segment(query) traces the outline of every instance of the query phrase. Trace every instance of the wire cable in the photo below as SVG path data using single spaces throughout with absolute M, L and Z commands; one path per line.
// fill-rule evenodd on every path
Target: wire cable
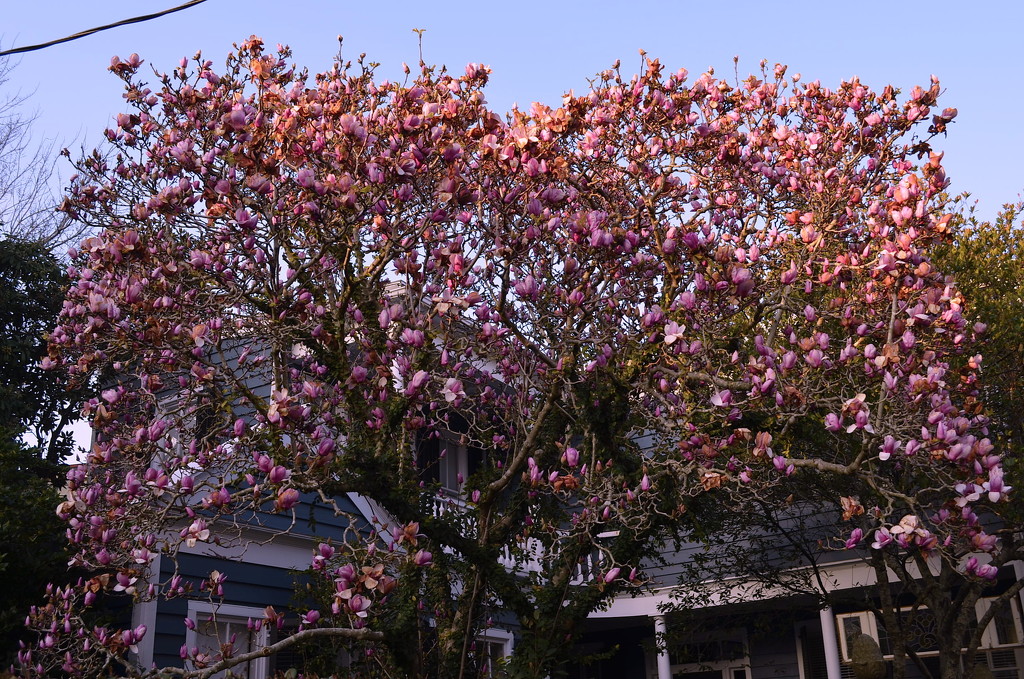
M 181 5 L 154 13 L 131 18 L 105 25 L 85 30 L 66 37 L 34 45 L 9 49 L 0 51 L 0 57 L 30 52 L 82 38 L 99 32 L 118 27 L 143 22 L 177 12 L 202 3 L 207 0 L 191 0 Z

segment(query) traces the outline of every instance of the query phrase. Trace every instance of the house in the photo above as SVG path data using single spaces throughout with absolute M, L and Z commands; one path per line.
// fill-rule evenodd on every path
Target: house
M 886 630 L 867 606 L 876 574 L 856 553 L 828 552 L 821 555 L 818 574 L 833 605 L 821 609 L 821 598 L 739 577 L 705 590 L 701 599 L 678 584 L 688 562 L 701 545 L 685 545 L 666 552 L 661 563 L 647 566 L 652 585 L 641 595 L 622 595 L 591 615 L 573 650 L 579 660 L 569 676 L 578 679 L 852 679 L 850 640 L 861 632 L 877 640 L 884 655 L 892 658 Z M 255 626 L 250 621 L 263 619 L 267 605 L 283 612 L 300 603 L 295 590 L 319 540 L 343 541 L 351 530 L 365 532 L 387 521 L 386 511 L 355 493 L 339 499 L 342 515 L 305 496 L 293 524 L 285 515 L 269 514 L 245 529 L 245 540 L 234 544 L 199 543 L 177 556 L 178 576 L 196 581 L 230 561 L 230 585 L 222 602 L 184 597 L 141 604 L 133 610 L 133 625 L 144 624 L 153 631 L 139 646 L 137 657 L 141 666 L 181 666 L 181 646 L 217 652 L 221 643 L 235 636 L 236 653 L 255 650 L 294 631 L 298 621 L 293 615 L 283 627 Z M 459 475 L 468 475 L 483 455 L 454 436 L 423 442 L 420 451 L 424 480 L 438 483 L 437 511 L 460 511 Z M 981 658 L 997 679 L 1024 678 L 1024 628 L 1019 595 L 984 632 Z M 933 618 L 906 599 L 904 613 L 915 617 L 912 645 L 930 671 L 938 673 Z M 474 651 L 494 661 L 509 654 L 515 645 L 516 626 L 507 619 L 480 634 Z M 262 679 L 292 667 L 303 668 L 305 659 L 291 652 L 257 659 L 232 671 L 249 679 Z M 1013 572 L 1002 574 L 996 592 L 1024 576 L 1024 564 L 1015 563 Z M 600 572 L 600 563 L 581 564 L 577 584 L 584 584 L 589 572 Z M 175 575 L 169 559 L 156 563 L 162 581 Z M 354 661 L 340 653 L 336 661 L 342 668 Z M 907 674 L 909 679 L 925 676 L 915 666 Z M 978 603 L 979 616 L 986 610 L 987 598 Z M 515 561 L 507 559 L 504 566 L 516 569 Z M 194 623 L 187 628 L 181 623 L 186 617 Z
M 876 638 L 885 654 L 889 651 L 884 628 L 870 612 L 865 592 L 874 585 L 874 573 L 859 559 L 837 553 L 823 557 L 821 581 L 834 606 L 821 610 L 820 597 L 760 587 L 742 578 L 725 575 L 709 598 L 678 606 L 680 566 L 688 562 L 698 545 L 665 548 L 662 563 L 649 563 L 650 588 L 638 596 L 620 596 L 592 615 L 576 643 L 579 679 L 613 677 L 715 679 L 849 679 L 850 641 L 859 632 Z M 352 493 L 336 498 L 337 512 L 308 494 L 290 513 L 251 515 L 236 522 L 237 535 L 227 541 L 199 540 L 181 547 L 176 559 L 160 558 L 151 567 L 162 583 L 177 576 L 193 585 L 192 595 L 139 604 L 132 612 L 133 628 L 143 624 L 150 632 L 137 647 L 136 660 L 141 667 L 189 665 L 183 658 L 192 648 L 211 659 L 232 638 L 236 654 L 255 650 L 285 637 L 298 627 L 297 616 L 283 618 L 280 626 L 262 623 L 268 606 L 280 612 L 305 603 L 298 572 L 306 569 L 317 545 L 325 539 L 336 543 L 399 523 L 363 495 Z M 416 462 L 420 479 L 435 513 L 460 512 L 470 501 L 462 484 L 488 460 L 485 449 L 462 436 L 469 425 L 453 410 L 445 432 L 417 441 Z M 1024 643 L 1019 598 L 983 634 L 983 658 L 998 679 L 1024 676 Z M 473 651 L 486 669 L 514 648 L 518 631 L 512 620 L 497 614 L 494 622 L 473 640 Z M 288 652 L 272 658 L 258 657 L 232 671 L 250 679 L 264 679 L 278 671 L 304 666 L 305 659 Z M 497 559 L 504 568 L 525 578 L 536 574 L 543 552 L 527 544 L 532 560 L 503 553 Z M 916 647 L 925 665 L 934 664 L 935 644 L 929 641 L 927 612 L 913 612 L 920 639 Z M 581 560 L 569 585 L 582 585 L 603 575 L 601 557 L 594 555 Z M 199 586 L 212 570 L 229 577 L 223 598 L 207 596 Z M 208 428 L 202 403 L 191 412 L 197 436 Z M 270 392 L 272 381 L 256 371 L 250 376 L 252 388 Z M 344 666 L 361 661 L 345 655 L 343 648 L 326 661 Z M 914 602 L 906 600 L 908 614 Z
M 805 572 L 804 587 L 826 586 L 825 597 L 793 591 L 799 587 L 768 586 L 754 578 L 737 577 L 705 589 L 694 585 L 696 592 L 679 585 L 679 566 L 687 560 L 686 547 L 668 560 L 668 565 L 655 569 L 653 587 L 642 596 L 619 596 L 605 609 L 593 612 L 578 646 L 579 655 L 594 659 L 580 662 L 571 675 L 574 679 L 603 679 L 614 677 L 645 679 L 853 679 L 851 641 L 858 634 L 866 634 L 878 642 L 884 659 L 892 661 L 892 647 L 884 626 L 869 606 L 877 592 L 875 572 L 858 553 L 822 553 L 815 573 Z M 986 665 L 998 679 L 1024 678 L 1024 630 L 1021 598 L 1018 593 L 984 630 L 976 664 Z M 913 597 L 900 591 L 895 575 L 890 573 L 891 587 L 906 623 L 909 649 L 915 651 L 933 678 L 939 676 L 936 621 L 927 608 L 915 608 Z M 1004 591 L 1024 575 L 1024 564 L 1014 561 L 1012 571 L 1003 572 L 991 589 L 991 595 Z M 975 608 L 978 618 L 985 613 L 993 599 L 982 597 Z M 907 678 L 928 676 L 908 660 Z M 822 609 L 823 597 L 833 604 Z
M 280 640 L 297 631 L 300 621 L 294 610 L 308 604 L 301 591 L 309 579 L 304 576 L 319 543 L 340 544 L 353 539 L 366 539 L 372 532 L 390 548 L 396 539 L 387 530 L 398 523 L 371 500 L 356 493 L 347 493 L 329 506 L 312 494 L 305 494 L 291 512 L 251 514 L 233 522 L 232 528 L 223 535 L 211 534 L 199 540 L 183 543 L 173 558 L 158 555 L 151 565 L 151 581 L 168 582 L 175 578 L 190 591 L 178 597 L 154 599 L 137 604 L 131 609 L 131 628 L 143 625 L 150 631 L 137 646 L 133 658 L 138 667 L 198 667 L 185 657 L 187 650 L 197 650 L 212 662 L 225 644 L 232 643 L 234 655 L 251 652 Z M 466 502 L 460 494 L 460 477 L 472 473 L 483 452 L 459 443 L 454 436 L 422 441 L 420 458 L 424 483 L 437 484 L 434 512 L 460 511 Z M 304 650 L 292 648 L 276 655 L 256 658 L 230 669 L 233 677 L 264 679 L 293 668 L 307 670 L 311 662 Z M 501 619 L 476 637 L 472 651 L 490 668 L 513 651 L 515 629 Z M 350 656 L 342 646 L 328 658 L 318 657 L 322 673 L 336 668 L 357 667 L 362 658 Z M 225 581 L 222 595 L 202 588 L 211 571 L 223 574 Z M 270 606 L 281 615 L 277 625 L 263 624 Z M 518 567 L 510 557 L 503 562 L 509 570 Z
M 245 527 L 238 540 L 222 545 L 201 542 L 183 548 L 174 561 L 158 556 L 151 569 L 163 582 L 177 575 L 196 592 L 199 584 L 211 571 L 220 569 L 229 578 L 223 599 L 193 595 L 145 602 L 135 606 L 132 612 L 132 626 L 145 625 L 151 631 L 138 645 L 137 660 L 140 667 L 182 666 L 181 647 L 198 648 L 212 654 L 220 651 L 220 645 L 235 636 L 236 653 L 249 652 L 273 642 L 296 627 L 298 618 L 286 619 L 287 626 L 280 629 L 267 625 L 254 629 L 250 621 L 263 620 L 268 605 L 284 613 L 299 603 L 295 587 L 301 580 L 298 574 L 309 568 L 314 548 L 320 540 L 344 541 L 349 530 L 366 530 L 373 520 L 373 509 L 362 497 L 350 496 L 340 499 L 339 505 L 345 513 L 341 515 L 306 496 L 293 526 L 287 516 L 270 514 L 261 516 L 259 524 Z M 278 670 L 286 670 L 301 659 L 290 656 L 257 659 L 232 672 L 250 679 L 264 679 Z M 358 526 L 352 516 L 366 522 Z M 192 622 L 187 626 L 182 622 L 187 619 Z

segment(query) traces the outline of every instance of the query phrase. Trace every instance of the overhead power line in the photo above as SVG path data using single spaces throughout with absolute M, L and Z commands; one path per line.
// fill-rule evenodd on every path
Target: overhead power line
M 85 30 L 63 38 L 57 39 L 43 43 L 0 51 L 0 57 L 30 52 L 85 37 L 99 32 L 118 27 L 143 22 L 177 12 L 202 3 L 207 0 L 190 0 L 181 5 L 154 13 L 123 20 L 113 23 Z

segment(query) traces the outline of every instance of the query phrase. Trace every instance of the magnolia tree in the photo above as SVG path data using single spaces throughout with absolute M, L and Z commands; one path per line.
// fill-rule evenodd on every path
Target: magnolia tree
M 975 470 L 983 478 L 959 486 L 970 498 L 948 507 L 915 476 L 901 481 L 903 492 L 924 508 L 931 502 L 936 511 L 909 515 L 899 524 L 859 542 L 860 550 L 842 553 L 842 558 L 860 557 L 874 570 L 877 587 L 837 592 L 829 583 L 837 552 L 859 546 L 854 541 L 836 540 L 841 525 L 863 537 L 877 527 L 876 505 L 889 501 L 871 476 L 838 474 L 793 475 L 755 497 L 735 485 L 691 505 L 689 521 L 702 523 L 703 550 L 680 568 L 684 574 L 679 606 L 683 609 L 702 597 L 745 600 L 751 595 L 772 596 L 784 592 L 813 596 L 821 603 L 873 609 L 885 629 L 893 657 L 893 677 L 905 676 L 908 659 L 916 661 L 922 673 L 928 673 L 917 652 L 939 650 L 943 676 L 960 676 L 985 660 L 977 655 L 988 627 L 1002 626 L 1012 615 L 1009 607 L 1024 585 L 1018 573 L 1005 566 L 1024 557 L 1024 545 L 1020 541 L 1021 506 L 1016 493 L 1012 502 L 1001 501 L 1004 488 L 987 497 L 983 466 Z M 984 353 L 984 381 L 981 387 L 990 439 L 1006 459 L 1006 475 L 1019 475 L 1020 387 L 1021 318 L 1014 311 L 1024 290 L 1016 244 L 1019 228 L 1017 207 L 1006 205 L 994 222 L 979 222 L 970 210 L 964 219 L 954 219 L 953 238 L 936 249 L 932 262 L 954 279 L 966 300 L 963 311 Z M 920 546 L 921 529 L 938 540 L 931 524 L 945 522 L 949 511 L 959 511 L 969 525 L 959 538 L 934 547 L 908 549 L 908 544 Z M 797 426 L 784 445 L 811 449 L 834 446 L 836 439 L 812 422 Z M 978 358 L 972 351 L 953 358 L 951 364 L 963 375 L 977 368 Z M 740 593 L 725 578 L 745 577 L 748 587 Z M 962 404 L 968 414 L 977 414 L 981 404 L 969 399 Z M 933 642 L 920 645 L 919 629 L 928 629 Z M 907 500 L 893 506 L 911 508 Z
M 972 507 L 1004 494 L 999 462 L 973 413 L 974 369 L 950 373 L 949 357 L 971 346 L 958 294 L 929 264 L 928 251 L 948 230 L 941 197 L 948 180 L 927 139 L 949 122 L 949 111 L 929 121 L 939 88 L 873 91 L 855 80 L 831 90 L 774 68 L 731 85 L 708 72 L 694 79 L 647 59 L 644 74 L 624 79 L 616 67 L 600 74 L 589 93 L 503 116 L 488 110 L 483 93 L 489 70 L 473 63 L 462 76 L 426 67 L 403 83 L 375 82 L 371 69 L 342 63 L 312 80 L 254 38 L 238 46 L 221 71 L 200 56 L 169 73 L 147 76 L 138 57 L 112 61 L 130 107 L 107 133 L 107 146 L 80 161 L 64 209 L 76 220 L 103 230 L 72 253 L 71 288 L 46 364 L 77 379 L 106 374 L 108 387 L 86 407 L 97 437 L 88 464 L 73 469 L 61 511 L 80 567 L 96 571 L 94 579 L 58 591 L 30 617 L 42 640 L 22 653 L 24 672 L 176 674 L 203 678 L 253 657 L 225 643 L 218 655 L 183 647 L 184 669 L 134 668 L 129 650 L 152 629 L 98 627 L 89 611 L 107 598 L 230 597 L 230 563 L 199 583 L 150 571 L 155 555 L 171 561 L 190 544 L 231 545 L 271 513 L 294 515 L 308 497 L 328 506 L 349 491 L 374 501 L 380 517 L 343 544 L 310 545 L 312 596 L 297 634 L 258 652 L 266 655 L 313 636 L 353 640 L 409 676 L 467 676 L 480 670 L 472 641 L 500 610 L 520 629 L 508 672 L 541 678 L 557 671 L 580 621 L 615 593 L 644 585 L 639 559 L 674 534 L 691 498 L 732 488 L 758 493 L 790 475 L 826 473 L 863 479 L 878 493 L 865 527 L 841 538 L 898 544 L 912 553 L 942 558 L 967 540 L 990 546 Z M 458 447 L 478 450 L 480 460 L 445 494 L 429 466 Z M 818 430 L 830 445 L 812 448 L 783 445 L 798 430 Z M 986 565 L 954 565 L 984 578 Z

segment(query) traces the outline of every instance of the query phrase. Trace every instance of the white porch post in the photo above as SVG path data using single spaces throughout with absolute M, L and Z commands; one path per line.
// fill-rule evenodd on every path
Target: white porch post
M 827 674 L 828 679 L 841 679 L 841 671 L 839 650 L 835 622 L 831 607 L 826 607 L 820 611 L 820 620 L 826 664 Z
M 140 669 L 145 670 L 153 666 L 154 660 L 154 641 L 156 634 L 156 619 L 158 602 L 156 597 L 147 601 L 136 603 L 132 610 L 132 624 L 133 628 L 143 625 L 147 628 L 146 634 L 137 645 L 136 661 Z M 158 583 L 160 579 L 161 558 L 158 553 L 150 565 L 148 578 L 144 582 L 140 582 L 137 586 L 140 590 L 144 590 L 152 583 Z
M 1012 563 L 1015 579 L 1019 580 L 1024 578 L 1024 562 L 1015 559 Z M 1018 593 L 1018 602 L 1024 607 L 1024 591 Z
M 657 649 L 657 665 L 658 679 L 671 679 L 671 669 L 669 653 L 667 647 L 667 629 L 666 620 L 664 615 L 653 616 Z M 828 679 L 833 679 L 830 675 Z

